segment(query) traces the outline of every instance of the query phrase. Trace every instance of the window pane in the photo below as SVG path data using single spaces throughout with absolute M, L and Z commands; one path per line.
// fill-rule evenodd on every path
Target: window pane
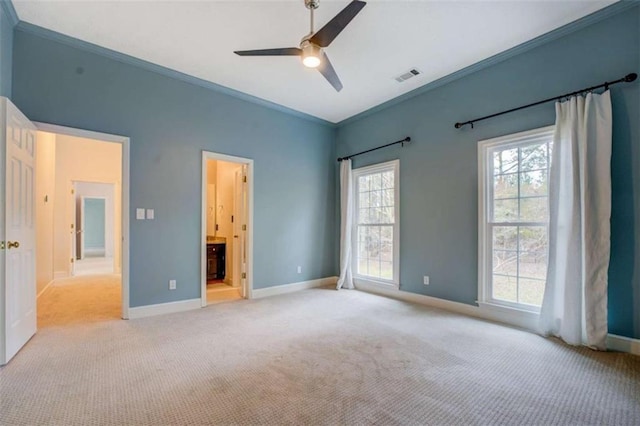
M 358 212 L 358 224 L 365 224 L 370 223 L 370 219 L 369 215 L 370 209 L 368 208 L 360 208 Z
M 365 240 L 367 256 L 370 259 L 379 259 L 380 243 L 380 231 L 379 227 L 373 227 L 369 227 L 368 234 Z
M 536 226 L 524 227 L 519 227 L 519 250 L 522 252 L 546 252 L 547 243 L 547 231 L 546 226 Z
M 537 222 L 547 222 L 548 220 L 547 208 L 548 204 L 548 197 L 537 197 L 533 198 L 522 198 L 520 201 L 520 221 Z
M 382 188 L 394 188 L 394 173 L 393 171 L 390 171 L 382 173 Z
M 546 280 L 547 262 L 547 257 L 546 252 L 521 252 L 519 255 L 519 276 L 526 278 L 533 278 L 542 280 Z
M 536 306 L 541 306 L 544 293 L 545 281 L 541 280 L 534 280 L 530 279 L 520 278 L 519 281 L 519 292 L 520 300 L 517 302 Z
M 518 236 L 518 226 L 494 226 L 493 229 L 493 247 L 495 251 L 496 249 L 503 250 L 507 250 L 516 251 L 518 248 L 517 240 Z
M 369 259 L 368 262 L 368 275 L 374 277 L 379 277 L 380 275 L 380 261 L 377 259 Z
M 393 279 L 393 267 L 392 262 L 388 261 L 390 262 L 381 261 L 380 264 L 380 278 L 386 279 L 390 280 Z
M 547 195 L 547 169 L 543 170 L 540 170 L 520 173 L 520 197 Z
M 512 149 L 503 150 L 494 152 L 494 174 L 501 174 L 518 172 L 518 151 L 517 147 Z
M 379 190 L 382 188 L 382 184 L 381 180 L 382 178 L 380 173 L 375 173 L 377 174 L 370 175 L 371 181 L 371 189 L 374 190 Z
M 377 190 L 370 192 L 370 206 L 373 207 L 380 207 L 382 204 L 382 200 L 381 191 Z
M 498 175 L 494 176 L 494 199 L 509 198 L 518 198 L 518 173 L 512 173 L 514 174 Z
M 518 256 L 517 252 L 498 250 L 494 250 L 493 255 L 493 272 L 498 274 L 516 276 L 518 273 Z
M 368 175 L 364 176 L 360 176 L 358 179 L 358 191 L 361 192 L 370 190 L 370 177 L 371 176 Z
M 518 199 L 512 200 L 494 200 L 494 215 L 493 222 L 507 222 L 516 221 L 518 218 Z
M 393 206 L 394 204 L 394 190 L 392 189 L 386 189 L 388 190 L 384 190 L 381 192 L 382 196 L 382 206 Z
M 378 223 L 394 223 L 394 208 L 392 207 L 384 207 L 380 209 L 380 219 Z
M 521 156 L 520 171 L 530 170 L 541 169 L 547 168 L 547 152 L 546 143 L 532 145 L 521 148 Z
M 370 196 L 370 192 L 361 192 L 359 195 L 359 208 L 365 208 L 369 207 L 370 203 L 369 200 Z
M 366 258 L 360 258 L 362 259 L 358 259 L 357 273 L 361 275 L 368 275 L 368 263 Z
M 492 296 L 494 299 L 507 301 L 512 302 L 517 302 L 517 278 L 514 276 L 505 276 L 493 274 Z

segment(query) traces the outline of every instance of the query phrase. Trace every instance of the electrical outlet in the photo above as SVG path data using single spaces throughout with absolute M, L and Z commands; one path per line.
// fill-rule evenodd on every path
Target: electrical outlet
M 176 288 L 176 280 L 169 280 L 169 290 L 175 290 Z
M 424 276 L 423 279 L 423 284 L 425 285 L 429 285 L 430 281 L 429 280 L 429 276 Z
M 302 270 L 301 266 L 297 266 L 297 272 L 299 275 L 302 271 Z

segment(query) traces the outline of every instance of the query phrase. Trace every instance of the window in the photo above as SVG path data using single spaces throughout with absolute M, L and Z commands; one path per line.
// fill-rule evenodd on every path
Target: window
M 553 126 L 479 142 L 478 150 L 479 162 L 479 302 L 534 311 L 538 311 L 542 303 L 546 279 L 548 242 L 548 184 L 553 135 Z
M 388 162 L 353 170 L 354 186 L 355 209 L 353 245 L 354 260 L 353 271 L 356 279 L 378 282 L 399 287 L 399 224 L 399 160 Z

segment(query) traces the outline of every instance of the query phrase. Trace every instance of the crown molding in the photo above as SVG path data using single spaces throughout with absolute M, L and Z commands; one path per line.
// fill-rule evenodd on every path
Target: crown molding
M 9 21 L 14 28 L 20 21 L 16 11 L 13 4 L 11 0 L 0 0 L 0 7 L 8 17 Z
M 244 101 L 264 107 L 314 123 L 323 125 L 328 127 L 335 128 L 335 124 L 319 118 L 243 92 L 202 79 L 113 50 L 54 31 L 20 20 L 15 27 L 16 31 L 30 34 L 117 61 L 124 64 L 131 65 L 167 77 L 191 84 Z M 1 0 L 4 5 L 5 0 Z
M 337 127 L 342 127 L 420 95 L 479 71 L 519 55 L 523 53 L 580 30 L 635 7 L 640 7 L 640 2 L 636 0 L 622 0 L 570 23 L 521 44 L 438 79 L 355 115 L 337 123 Z

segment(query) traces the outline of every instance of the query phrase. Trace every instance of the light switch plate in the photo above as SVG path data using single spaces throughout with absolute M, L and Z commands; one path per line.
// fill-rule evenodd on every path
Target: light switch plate
M 146 219 L 151 220 L 155 219 L 154 218 L 154 209 L 147 209 L 146 212 Z
M 143 208 L 137 208 L 136 211 L 136 219 L 139 220 L 144 220 L 145 218 L 145 209 Z

